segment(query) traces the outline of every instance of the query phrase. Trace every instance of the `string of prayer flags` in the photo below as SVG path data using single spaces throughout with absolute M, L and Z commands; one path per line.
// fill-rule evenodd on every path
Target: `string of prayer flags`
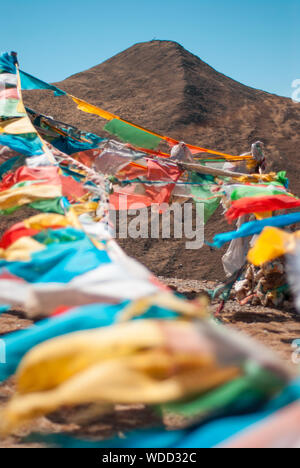
M 16 66 L 16 59 L 11 55 L 5 54 L 0 57 L 0 144 L 11 148 L 19 153 L 29 156 L 38 155 L 42 155 L 44 152 L 43 144 L 33 125 L 28 117 L 22 101 L 21 92 L 19 72 Z
M 22 85 L 23 89 L 48 89 L 54 91 L 55 96 L 68 95 L 76 105 L 78 109 L 84 112 L 96 115 L 106 120 L 111 121 L 105 126 L 105 130 L 117 136 L 122 140 L 140 147 L 151 150 L 155 150 L 162 139 L 172 146 L 176 145 L 180 142 L 167 136 L 160 135 L 156 133 L 121 118 L 121 117 L 100 108 L 74 96 L 65 92 L 54 86 L 46 83 L 22 71 L 21 73 Z M 251 155 L 239 156 L 235 156 L 220 152 L 192 145 L 187 145 L 194 154 L 202 152 L 218 156 L 225 160 L 237 161 L 253 159 Z

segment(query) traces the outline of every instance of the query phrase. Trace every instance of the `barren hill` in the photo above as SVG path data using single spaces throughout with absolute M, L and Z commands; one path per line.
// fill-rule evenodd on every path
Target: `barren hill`
M 259 139 L 265 142 L 269 161 L 269 170 L 287 170 L 291 180 L 292 190 L 300 196 L 300 185 L 298 181 L 300 172 L 300 104 L 294 104 L 291 100 L 247 87 L 218 72 L 176 43 L 168 41 L 152 41 L 138 44 L 99 65 L 70 77 L 56 85 L 76 96 L 150 129 L 190 143 L 234 154 L 239 154 L 249 149 L 252 142 Z M 221 252 L 212 254 L 206 246 L 199 252 L 184 250 L 183 241 L 164 241 L 164 248 L 157 250 L 157 241 L 142 241 L 127 242 L 126 249 L 145 263 L 157 274 L 188 278 L 201 276 L 211 280 L 222 277 L 219 259 Z M 26 91 L 24 95 L 26 104 L 39 111 L 99 134 L 108 136 L 102 131 L 103 123 L 100 118 L 76 110 L 75 104 L 67 97 L 54 98 L 50 93 L 43 91 Z M 212 234 L 228 229 L 219 212 L 209 224 L 206 235 L 210 239 Z

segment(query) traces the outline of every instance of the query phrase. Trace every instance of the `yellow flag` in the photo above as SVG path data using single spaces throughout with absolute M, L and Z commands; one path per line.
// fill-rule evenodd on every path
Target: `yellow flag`
M 248 261 L 256 266 L 260 266 L 266 263 L 284 255 L 289 252 L 293 251 L 296 245 L 296 235 L 290 234 L 282 230 L 276 228 L 270 227 L 266 227 L 256 242 L 254 247 L 249 251 L 248 256 Z M 298 237 L 300 233 L 299 231 Z
M 24 236 L 13 243 L 6 249 L 0 249 L 0 257 L 8 261 L 29 261 L 31 258 L 31 254 L 38 251 L 44 250 L 45 246 L 37 241 L 30 237 L 26 237 Z
M 64 406 L 96 403 L 105 408 L 117 403 L 130 404 L 138 403 L 147 404 L 158 404 L 183 398 L 198 393 L 206 392 L 240 375 L 242 371 L 235 365 L 219 366 L 214 353 L 214 349 L 205 338 L 200 336 L 191 323 L 180 321 L 172 322 L 140 320 L 101 329 L 75 333 L 48 341 L 31 350 L 23 360 L 17 373 L 17 393 L 1 414 L 0 423 L 0 431 L 7 434 L 20 424 Z
M 34 201 L 60 197 L 62 196 L 62 191 L 61 186 L 51 185 L 36 185 L 35 184 L 25 187 L 13 188 L 6 190 L 0 193 L 0 210 L 4 210 L 15 207 L 20 206 L 34 202 Z
M 46 229 L 50 227 L 57 226 L 65 227 L 69 225 L 70 221 L 66 217 L 62 215 L 51 213 L 43 213 L 29 218 L 23 221 L 26 228 L 31 229 L 37 230 L 41 230 Z
M 36 133 L 36 131 L 28 118 L 29 117 L 21 117 L 23 118 L 12 119 L 5 121 L 1 122 L 0 132 L 8 134 L 19 134 Z
M 107 120 L 118 119 L 119 119 L 119 117 L 115 115 L 96 106 L 90 104 L 71 95 L 69 95 L 76 104 L 78 109 L 84 112 L 94 114 L 99 116 Z

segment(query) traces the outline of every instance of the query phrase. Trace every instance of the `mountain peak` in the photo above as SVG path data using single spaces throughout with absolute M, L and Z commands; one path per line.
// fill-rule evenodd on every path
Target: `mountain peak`
M 293 104 L 291 100 L 252 89 L 237 82 L 216 71 L 176 42 L 154 40 L 149 42 L 136 44 L 99 65 L 64 80 L 58 86 L 76 96 L 152 130 L 189 143 L 233 154 L 237 154 L 250 150 L 250 144 L 259 139 L 266 142 L 267 170 L 287 170 L 291 180 L 292 192 L 299 192 L 300 160 L 296 152 L 300 145 L 300 105 Z M 182 243 L 172 242 L 159 249 L 155 241 L 134 240 L 132 244 L 127 240 L 122 244 L 126 250 L 147 265 L 158 275 L 178 275 L 198 278 L 214 279 L 223 277 L 220 258 L 223 252 L 210 252 L 206 246 L 200 251 L 185 251 Z M 72 100 L 67 97 L 55 97 L 46 91 L 28 91 L 24 93 L 25 103 L 36 110 L 81 128 L 106 137 L 107 133 L 103 131 L 104 122 L 101 118 L 77 110 Z M 220 213 L 210 220 L 206 228 L 206 238 L 211 239 L 214 234 L 228 229 Z
M 293 104 L 291 100 L 253 89 L 237 82 L 215 70 L 195 55 L 186 50 L 177 41 L 155 40 L 136 44 L 106 61 L 87 70 L 76 74 L 56 85 L 76 96 L 140 125 L 171 137 L 201 146 L 236 154 L 249 150 L 250 144 L 256 140 L 264 140 L 269 152 L 270 168 L 283 168 L 279 158 L 284 158 L 286 167 L 292 166 L 292 178 L 300 168 L 300 161 L 295 154 L 295 148 L 300 147 L 300 105 Z M 107 136 L 102 130 L 103 122 L 97 117 L 76 110 L 73 103 L 67 98 L 56 98 L 44 91 L 25 92 L 25 101 L 32 107 L 84 129 Z

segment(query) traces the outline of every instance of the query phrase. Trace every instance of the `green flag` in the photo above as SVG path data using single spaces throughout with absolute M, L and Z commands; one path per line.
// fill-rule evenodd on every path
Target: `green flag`
M 162 139 L 146 132 L 117 119 L 113 119 L 105 125 L 104 130 L 120 138 L 124 142 L 130 143 L 138 147 L 149 149 L 156 149 Z
M 196 206 L 203 203 L 204 205 L 204 223 L 206 224 L 210 218 L 215 212 L 219 206 L 220 202 L 220 198 L 214 198 L 214 194 L 211 190 L 213 185 L 215 185 L 214 177 L 210 175 L 199 174 L 193 171 L 190 178 L 190 182 L 200 185 L 192 185 L 191 188 L 192 194 L 200 200 L 195 199 Z

